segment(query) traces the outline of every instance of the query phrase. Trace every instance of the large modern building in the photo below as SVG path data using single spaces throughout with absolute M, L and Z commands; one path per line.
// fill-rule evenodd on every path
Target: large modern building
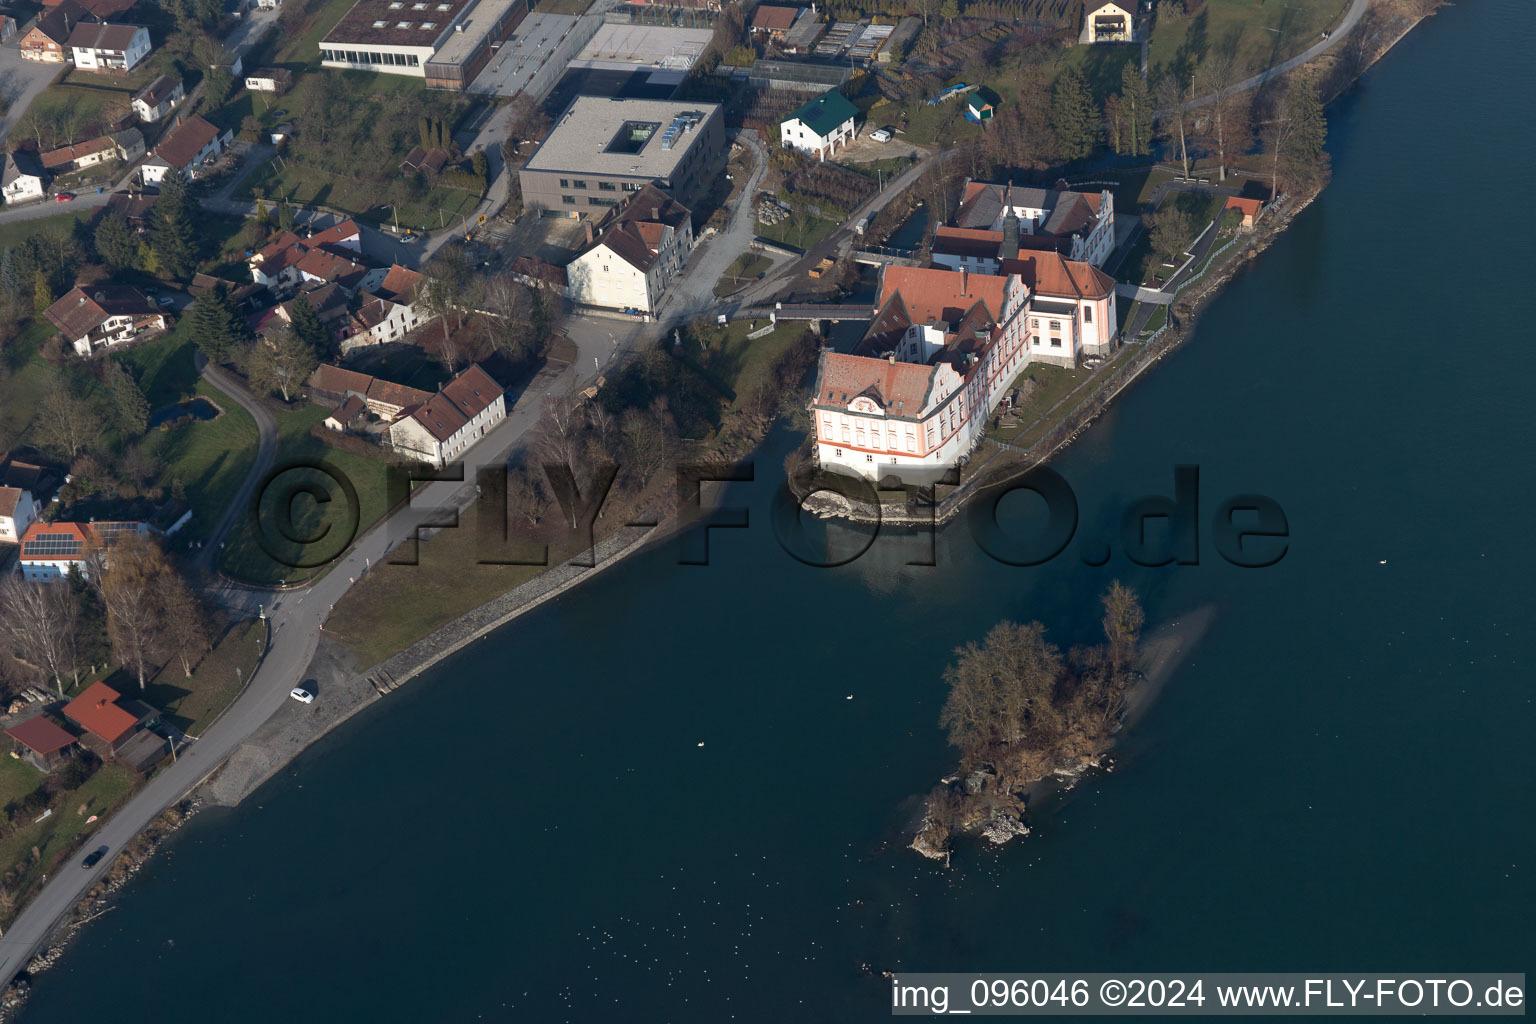
M 723 111 L 717 104 L 579 96 L 565 110 L 550 133 L 521 170 L 520 179 L 525 205 L 570 216 L 590 215 L 598 220 L 648 184 L 656 184 L 679 202 L 688 202 L 696 186 L 719 170 L 727 153 Z
M 528 13 L 528 0 L 359 0 L 320 43 L 322 66 L 424 77 L 428 87 L 462 92 L 485 67 L 494 51 L 505 41 Z

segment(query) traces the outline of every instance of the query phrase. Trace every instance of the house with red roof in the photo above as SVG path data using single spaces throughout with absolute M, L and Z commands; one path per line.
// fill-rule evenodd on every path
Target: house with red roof
M 299 288 L 336 282 L 346 289 L 349 297 L 365 286 L 370 279 L 383 278 L 382 272 L 354 258 L 361 254 L 361 232 L 355 222 L 350 219 L 304 238 L 292 231 L 284 231 L 250 256 L 247 262 L 254 282 L 280 294 Z
M 32 523 L 22 535 L 18 562 L 23 578 L 33 582 L 51 582 L 64 579 L 73 568 L 83 575 L 88 575 L 90 564 L 96 552 L 111 545 L 123 536 L 146 534 L 150 528 L 143 522 L 119 521 L 98 521 L 86 523 L 55 521 Z
M 140 166 L 140 176 L 145 186 L 157 186 L 173 168 L 179 170 L 190 179 L 196 179 L 206 167 L 215 162 L 233 139 L 233 132 L 228 129 L 221 131 L 202 117 L 195 115 L 184 119 L 178 118 L 178 122 L 156 147 L 152 156 Z
M 127 698 L 103 682 L 96 682 L 62 708 L 63 717 L 83 730 L 82 742 L 105 757 L 110 757 L 140 772 L 156 765 L 169 750 L 165 739 L 148 729 L 159 717 L 155 709 L 138 700 Z
M 156 334 L 168 327 L 168 315 L 136 289 L 125 285 L 97 284 L 87 287 L 75 286 L 45 311 L 45 316 L 72 345 L 78 355 L 88 356 L 109 348 Z
M 3 732 L 14 741 L 13 754 L 43 772 L 50 772 L 70 759 L 76 748 L 76 737 L 55 723 L 45 715 L 39 715 L 6 728 Z
M 1263 203 L 1261 199 L 1238 196 L 1230 196 L 1224 206 L 1224 210 L 1237 210 L 1241 215 L 1241 227 L 1247 229 L 1253 228 L 1263 212 Z
M 1071 259 L 1101 267 L 1115 249 L 1113 197 L 1109 191 L 1081 192 L 1070 189 L 1064 180 L 1049 189 L 980 182 L 966 180 L 951 228 L 1000 233 L 999 250 L 993 259 L 1015 257 L 1019 250 L 1054 250 Z M 962 265 L 957 255 L 948 251 L 962 236 L 974 240 L 979 236 L 946 234 L 945 248 L 934 250 L 934 262 L 957 269 Z M 967 267 L 994 274 L 999 268 L 973 265 Z
M 504 388 L 476 363 L 454 377 L 425 401 L 407 410 L 390 427 L 390 440 L 397 453 L 440 467 L 460 456 L 506 416 Z
M 578 304 L 651 313 L 657 310 L 669 286 L 681 271 L 694 247 L 691 212 L 652 184 L 646 184 L 606 221 L 596 239 L 567 265 L 566 271 L 571 298 Z
M 31 492 L 24 488 L 8 486 L 0 486 L 0 543 L 17 543 L 37 517 L 37 505 Z

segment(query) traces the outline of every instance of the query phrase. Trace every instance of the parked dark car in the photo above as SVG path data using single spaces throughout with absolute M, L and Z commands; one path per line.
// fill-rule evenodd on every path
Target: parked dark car
M 108 851 L 109 847 L 104 844 L 85 857 L 82 863 L 82 867 L 86 869 L 92 868 L 101 861 Z

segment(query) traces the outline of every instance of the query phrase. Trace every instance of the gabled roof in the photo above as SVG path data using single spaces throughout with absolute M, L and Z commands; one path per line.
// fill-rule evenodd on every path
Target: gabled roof
M 425 401 L 407 410 L 404 415 L 418 423 L 434 438 L 439 441 L 446 441 L 466 425 L 468 420 L 454 405 L 446 395 L 441 393 L 431 396 Z
M 15 487 L 31 491 L 36 491 L 43 477 L 42 466 L 13 460 L 0 465 L 0 485 Z
M 425 401 L 432 397 L 431 393 L 422 390 L 372 377 L 366 396 L 368 402 L 376 402 L 402 409 Z
M 612 215 L 602 233 L 586 252 L 603 245 L 619 258 L 642 272 L 648 271 L 655 262 L 665 234 L 664 228 L 680 229 L 691 216 L 691 212 L 652 184 L 646 184 Z
M 758 7 L 751 24 L 752 30 L 775 31 L 788 31 L 803 8 L 763 5 Z
M 51 170 L 67 167 L 81 158 L 105 151 L 115 149 L 116 144 L 111 137 L 103 136 L 92 140 L 42 153 L 39 158 L 44 167 Z
M 115 703 L 122 695 L 102 682 L 96 682 L 61 710 L 64 716 L 108 743 L 114 743 L 133 729 L 138 724 L 138 718 Z
M 320 364 L 312 374 L 307 383 L 307 387 L 313 390 L 334 394 L 345 394 L 349 392 L 366 395 L 375 379 L 370 375 L 350 370 L 333 364 Z
M 365 411 L 366 406 L 363 400 L 356 395 L 349 394 L 345 400 L 331 413 L 328 419 L 333 419 L 344 425 Z
M 394 264 L 390 268 L 377 290 L 381 294 L 405 302 L 411 301 L 423 275 L 414 270 Z
M 7 152 L 0 167 L 0 187 L 8 186 L 20 177 L 25 176 L 41 178 L 42 172 L 35 159 L 28 153 L 15 153 Z
M 140 26 L 124 24 L 86 23 L 78 25 L 71 33 L 68 40 L 69 47 L 87 50 L 108 50 L 126 53 L 139 31 L 144 31 Z
M 298 259 L 296 266 L 300 273 L 326 281 L 335 281 L 361 277 L 366 275 L 368 268 L 352 259 L 323 248 L 311 248 Z
M 69 746 L 76 741 L 74 736 L 41 714 L 5 729 L 5 734 L 39 755 L 48 755 Z
M 854 397 L 864 396 L 876 401 L 888 415 L 912 418 L 919 418 L 927 397 L 934 369 L 929 365 L 829 352 L 824 355 L 813 404 L 845 408 Z
M 858 109 L 837 90 L 833 89 L 807 102 L 787 116 L 781 122 L 798 119 L 818 135 L 825 137 L 846 121 L 857 117 Z
M 7 518 L 14 517 L 22 495 L 27 492 L 20 488 L 5 486 L 0 486 L 0 515 Z
M 887 265 L 883 271 L 880 304 L 884 305 L 892 294 L 899 291 L 915 323 L 956 322 L 978 301 L 983 302 L 995 320 L 1001 316 L 1007 277 L 957 271 Z
M 307 241 L 311 246 L 337 245 L 346 241 L 360 238 L 360 229 L 354 220 L 347 219 L 321 231 L 311 235 Z
M 511 264 L 510 271 L 513 275 L 518 275 L 559 288 L 565 288 L 568 284 L 568 275 L 566 269 L 546 262 L 533 256 L 520 256 Z
M 146 529 L 145 523 L 129 521 L 105 521 L 89 523 L 56 521 L 48 523 L 33 523 L 21 539 L 20 560 L 24 562 L 81 562 L 92 547 L 111 543 L 124 533 L 143 533 Z
M 83 21 L 91 21 L 93 17 L 88 10 L 73 0 L 62 0 L 38 17 L 32 30 L 39 32 L 55 43 L 61 46 L 66 46 L 74 28 Z
M 159 315 L 160 311 L 138 290 L 128 286 L 100 284 L 92 286 L 89 292 L 77 285 L 51 306 L 44 315 L 63 333 L 72 340 L 81 338 L 113 316 Z
M 177 87 L 182 84 L 181 80 L 167 75 L 161 75 L 150 82 L 133 96 L 133 100 L 143 102 L 152 108 L 156 108 L 174 93 Z
M 931 249 L 934 253 L 967 257 L 996 259 L 1003 241 L 1003 232 L 980 229 L 959 228 L 942 225 L 936 229 Z
M 441 394 L 449 399 L 467 419 L 472 419 L 504 395 L 504 389 L 478 364 L 472 364 L 443 386 Z
M 190 166 L 194 159 L 220 132 L 213 124 L 194 114 L 177 125 L 155 149 L 155 154 L 171 166 L 183 170 Z

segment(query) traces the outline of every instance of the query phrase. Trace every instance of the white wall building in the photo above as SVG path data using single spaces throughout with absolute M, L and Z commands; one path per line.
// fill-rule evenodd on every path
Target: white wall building
M 690 212 L 653 186 L 646 185 L 618 213 L 605 227 L 595 241 L 566 266 L 571 298 L 579 304 L 654 313 L 662 302 L 667 289 L 683 268 L 694 245 Z
M 228 130 L 221 132 L 213 125 L 199 116 L 194 115 L 180 122 L 156 147 L 153 155 L 141 165 L 140 173 L 145 185 L 158 185 L 172 168 L 180 170 L 190 179 L 196 179 L 208 165 L 216 161 L 232 140 L 232 132 Z
M 794 111 L 780 123 L 781 147 L 797 150 L 824 161 L 856 138 L 857 108 L 837 90 L 833 89 L 809 101 Z
M 78 25 L 72 31 L 68 41 L 76 68 L 87 70 L 121 72 L 130 71 L 147 57 L 151 49 L 150 35 L 147 29 L 141 26 L 86 22 Z
M 507 415 L 503 388 L 476 364 L 470 367 L 442 386 L 441 390 L 422 403 L 404 411 L 400 418 L 390 425 L 390 440 L 397 453 L 440 467 L 458 458 Z
M 1028 250 L 1051 249 L 1070 259 L 1101 267 L 1115 250 L 1114 199 L 1109 191 L 1081 192 L 1069 189 L 1064 181 L 1049 189 L 966 181 L 952 227 L 963 230 L 1002 232 L 1004 255 L 1013 247 Z M 935 263 L 945 256 L 936 253 Z
M 0 168 L 0 192 L 7 204 L 39 199 L 45 195 L 45 182 L 41 169 L 30 154 L 6 153 Z
M 37 506 L 30 491 L 21 488 L 0 486 L 0 543 L 17 543 L 37 517 Z

